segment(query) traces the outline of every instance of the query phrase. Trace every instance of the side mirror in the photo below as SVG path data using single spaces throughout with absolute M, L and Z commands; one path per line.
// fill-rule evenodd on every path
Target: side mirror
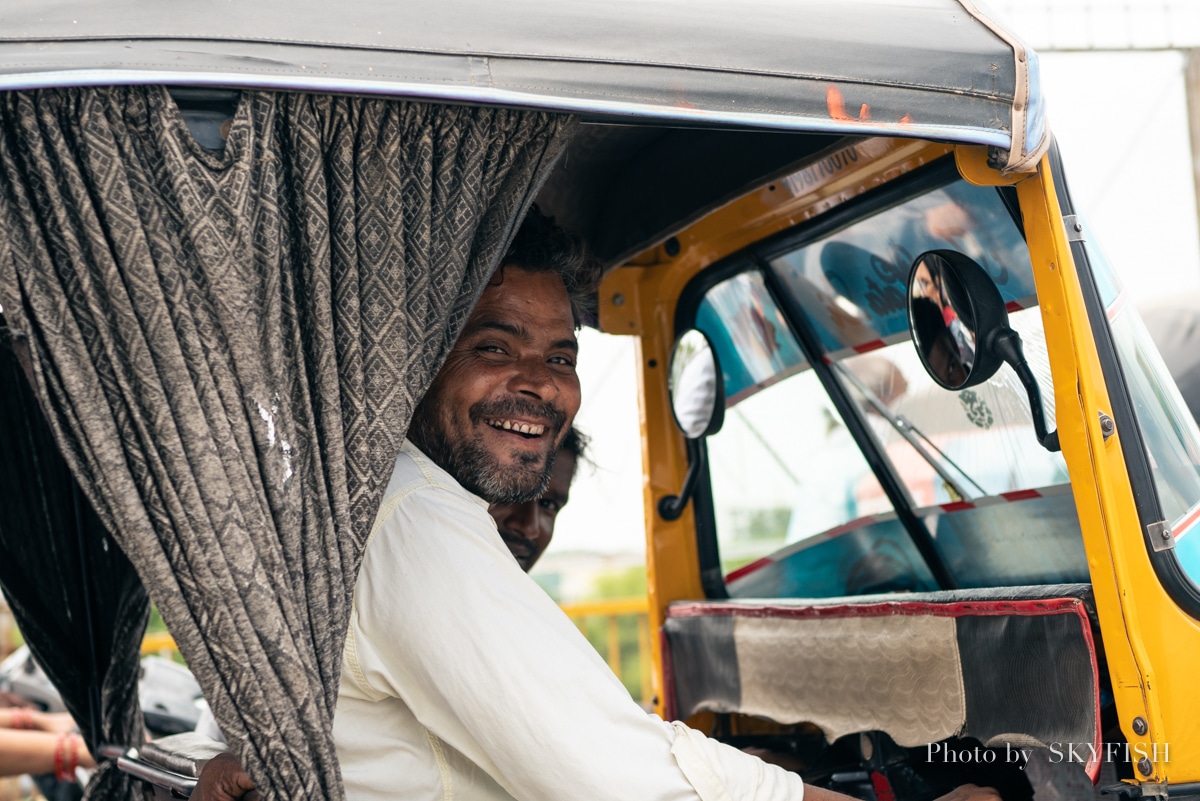
M 716 352 L 706 334 L 697 329 L 690 329 L 680 336 L 673 349 L 668 372 L 668 385 L 675 422 L 688 440 L 696 440 L 718 432 L 723 424 L 724 408 L 724 386 Z
M 908 283 L 908 314 L 913 340 L 925 369 L 938 384 L 949 390 L 961 390 L 981 383 L 992 377 L 1002 364 L 1002 359 L 984 344 L 989 334 L 1008 327 L 1006 309 L 998 289 L 984 270 L 967 256 L 951 251 L 930 251 L 919 256 L 913 264 Z
M 955 391 L 978 385 L 992 377 L 1005 362 L 1013 368 L 1028 393 L 1034 427 L 1039 443 L 1051 451 L 1060 450 L 1056 431 L 1047 434 L 1039 387 L 1024 357 L 1019 335 L 1008 326 L 1006 307 L 998 289 L 986 271 L 969 257 L 955 251 L 935 250 L 917 256 L 910 271 L 907 293 L 908 316 L 914 344 L 925 370 L 941 387 Z
M 706 449 L 704 438 L 719 431 L 723 423 L 725 402 L 723 376 L 715 350 L 707 336 L 699 329 L 690 329 L 680 336 L 673 349 L 668 370 L 668 385 L 673 413 L 676 423 L 688 441 L 689 468 L 679 495 L 664 496 L 659 502 L 658 511 L 663 520 L 674 520 L 680 517 L 694 491 L 697 481 L 706 461 Z

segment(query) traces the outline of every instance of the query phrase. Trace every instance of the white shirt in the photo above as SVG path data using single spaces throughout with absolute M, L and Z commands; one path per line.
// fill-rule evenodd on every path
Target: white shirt
M 369 540 L 356 587 L 344 657 L 334 735 L 348 799 L 358 801 L 393 799 L 478 801 L 516 798 L 522 801 L 722 801 L 802 799 L 803 787 L 800 778 L 686 728 L 644 713 L 584 637 L 536 583 L 523 573 L 498 534 L 485 502 L 467 491 L 410 443 L 405 442 Z

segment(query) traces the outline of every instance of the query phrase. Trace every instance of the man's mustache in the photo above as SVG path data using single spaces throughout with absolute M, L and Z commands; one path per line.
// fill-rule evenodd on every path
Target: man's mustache
M 515 418 L 529 419 L 546 425 L 548 431 L 556 442 L 567 421 L 566 414 L 549 402 L 536 402 L 527 398 L 511 397 L 494 401 L 482 401 L 470 407 L 469 416 L 473 423 L 479 423 L 487 420 Z

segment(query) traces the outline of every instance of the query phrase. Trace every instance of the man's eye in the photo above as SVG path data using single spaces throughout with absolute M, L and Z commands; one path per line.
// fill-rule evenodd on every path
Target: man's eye
M 562 365 L 574 368 L 576 364 L 572 358 L 565 356 L 553 356 L 548 361 L 553 364 Z
M 560 505 L 557 501 L 550 499 L 541 499 L 539 502 L 542 508 L 552 513 L 556 513 L 560 510 Z

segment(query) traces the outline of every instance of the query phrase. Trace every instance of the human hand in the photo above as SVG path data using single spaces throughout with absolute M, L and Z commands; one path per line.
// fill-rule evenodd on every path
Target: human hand
M 201 771 L 198 783 L 191 796 L 192 801 L 260 801 L 261 797 L 253 782 L 235 757 L 229 753 L 222 753 L 210 760 Z
M 938 801 L 1003 801 L 997 790 L 987 787 L 979 787 L 973 784 L 968 784 L 957 787 L 949 793 L 935 800 Z

